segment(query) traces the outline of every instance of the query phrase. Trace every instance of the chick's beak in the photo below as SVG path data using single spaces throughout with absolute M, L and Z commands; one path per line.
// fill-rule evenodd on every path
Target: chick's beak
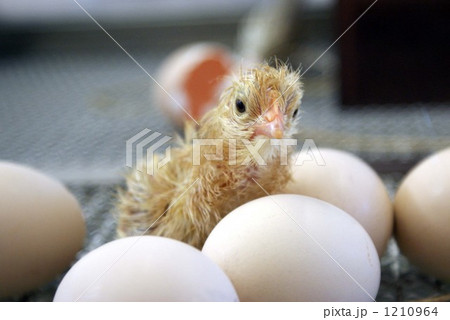
M 259 124 L 255 126 L 255 130 L 253 136 L 263 135 L 271 138 L 280 139 L 283 137 L 284 129 L 284 124 L 283 115 L 279 108 L 279 105 L 275 102 L 270 109 L 264 114 L 264 120 L 265 120 L 263 124 Z

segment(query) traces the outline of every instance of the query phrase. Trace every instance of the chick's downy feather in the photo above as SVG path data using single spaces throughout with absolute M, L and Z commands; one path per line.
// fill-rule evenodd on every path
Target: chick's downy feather
M 147 174 L 144 167 L 130 172 L 126 179 L 127 189 L 119 192 L 117 205 L 118 213 L 118 236 L 127 236 L 149 234 L 170 237 L 200 248 L 213 228 L 224 216 L 237 207 L 251 200 L 279 191 L 290 180 L 290 171 L 286 155 L 272 141 L 285 141 L 280 138 L 291 138 L 295 131 L 295 126 L 298 120 L 298 108 L 303 94 L 298 72 L 293 71 L 286 65 L 278 63 L 276 67 L 263 64 L 251 70 L 243 71 L 222 94 L 217 107 L 209 111 L 201 120 L 198 129 L 187 123 L 184 141 L 177 147 L 172 149 L 170 162 L 155 170 L 153 175 Z M 155 156 L 153 159 L 155 167 L 159 157 Z

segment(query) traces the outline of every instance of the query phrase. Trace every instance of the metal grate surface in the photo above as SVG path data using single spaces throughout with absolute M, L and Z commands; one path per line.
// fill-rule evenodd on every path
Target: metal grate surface
M 0 159 L 27 164 L 53 175 L 65 182 L 81 203 L 86 218 L 88 233 L 84 249 L 77 258 L 114 238 L 115 222 L 111 212 L 115 186 L 121 183 L 121 173 L 124 169 L 126 140 L 146 127 L 172 136 L 174 129 L 152 101 L 149 78 L 112 43 L 96 42 L 82 50 L 66 49 L 67 38 L 57 45 L 35 48 L 21 55 L 0 58 Z M 390 163 L 406 163 L 408 168 L 424 155 L 450 145 L 450 109 L 448 105 L 418 105 L 372 106 L 342 110 L 339 104 L 337 75 L 338 67 L 336 52 L 332 50 L 304 75 L 305 91 L 300 138 L 313 138 L 318 146 L 329 146 L 354 152 L 373 164 L 383 161 L 383 179 L 392 196 L 404 172 L 390 166 Z M 450 285 L 440 282 L 410 266 L 392 240 L 382 262 L 382 282 L 377 301 L 404 301 L 424 298 L 450 292 Z M 154 76 L 161 59 L 184 42 L 180 40 L 165 41 L 165 36 L 146 41 L 144 45 L 135 45 L 141 41 L 130 34 L 134 46 L 127 46 L 126 38 L 119 39 L 135 58 Z M 290 61 L 302 63 L 305 70 L 331 42 L 323 40 L 304 41 Z M 11 299 L 13 301 L 51 301 L 61 276 L 53 282 L 29 294 Z M 229 45 L 232 34 L 224 32 L 204 39 L 215 39 L 220 34 Z

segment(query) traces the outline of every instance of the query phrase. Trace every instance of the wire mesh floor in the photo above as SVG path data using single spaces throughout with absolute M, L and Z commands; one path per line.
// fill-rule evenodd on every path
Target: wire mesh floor
M 119 184 L 125 161 L 125 141 L 146 127 L 171 136 L 174 129 L 156 105 L 152 104 L 150 79 L 112 43 L 98 42 L 87 50 L 67 50 L 65 42 L 49 48 L 37 48 L 23 55 L 0 58 L 0 158 L 29 165 L 55 176 L 65 182 L 83 207 L 88 232 L 84 248 L 78 255 L 77 259 L 115 237 L 115 221 L 111 213 L 115 187 Z M 334 147 L 356 153 L 372 164 L 382 161 L 385 165 L 382 177 L 392 196 L 405 172 L 389 166 L 390 163 L 407 162 L 409 167 L 424 155 L 450 145 L 450 109 L 448 105 L 371 106 L 343 111 L 339 105 L 337 76 L 338 68 L 336 52 L 332 50 L 304 75 L 305 93 L 299 138 L 313 138 L 319 147 Z M 377 301 L 409 301 L 450 293 L 450 286 L 422 273 L 411 265 L 400 253 L 394 241 L 391 241 L 382 262 L 382 281 Z M 174 49 L 181 45 L 180 41 L 168 42 L 165 36 L 140 46 L 130 48 L 130 52 L 151 74 L 155 74 L 159 63 Z M 329 45 L 328 41 L 305 41 L 291 60 L 307 67 Z M 32 293 L 10 299 L 10 301 L 51 301 L 61 277 Z M 127 41 L 136 42 L 136 37 L 118 38 L 125 48 L 129 48 Z M 230 32 L 214 33 L 222 35 L 224 43 L 232 44 Z

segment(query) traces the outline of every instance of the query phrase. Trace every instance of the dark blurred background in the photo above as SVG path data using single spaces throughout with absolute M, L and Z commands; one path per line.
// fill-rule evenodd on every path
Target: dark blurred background
M 400 180 L 411 167 L 426 155 L 450 145 L 450 18 L 450 2 L 445 0 L 379 0 L 330 48 L 331 44 L 375 2 L 370 0 L 309 0 L 275 1 L 235 0 L 229 1 L 183 0 L 77 0 L 79 4 L 72 0 L 0 0 L 0 158 L 33 166 L 62 180 L 79 199 L 85 213 L 89 232 L 86 246 L 80 256 L 114 237 L 115 224 L 110 212 L 115 186 L 122 183 L 121 175 L 125 169 L 125 141 L 145 127 L 171 136 L 176 129 L 164 115 L 153 96 L 153 82 L 84 11 L 82 7 L 155 78 L 158 68 L 165 57 L 182 45 L 203 41 L 218 42 L 230 48 L 238 57 L 258 49 L 261 56 L 268 58 L 275 55 L 304 70 L 305 93 L 299 139 L 312 138 L 319 147 L 332 147 L 353 152 L 371 164 L 381 175 L 392 197 Z M 449 286 L 423 274 L 410 265 L 392 241 L 383 260 L 382 285 L 377 299 L 381 301 L 413 300 L 450 292 Z M 52 300 L 56 282 L 18 300 Z M 267 35 L 264 47 L 244 35 L 282 30 L 274 36 Z

